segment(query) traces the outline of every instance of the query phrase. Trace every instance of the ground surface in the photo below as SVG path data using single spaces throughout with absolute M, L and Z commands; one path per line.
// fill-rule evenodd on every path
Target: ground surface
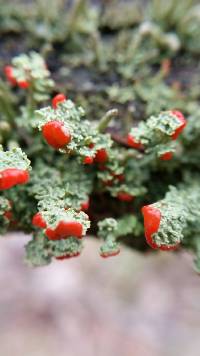
M 0 343 L 2 356 L 95 356 L 178 356 L 198 356 L 200 347 L 199 331 L 200 327 L 200 307 L 199 303 L 200 287 L 200 279 L 191 269 L 191 257 L 182 253 L 177 256 L 170 253 L 140 255 L 124 247 L 120 256 L 109 260 L 102 260 L 97 256 L 98 241 L 89 239 L 81 257 L 70 261 L 56 262 L 45 268 L 31 269 L 25 266 L 22 261 L 23 245 L 28 237 L 12 234 L 5 239 L 1 240 L 0 257 Z

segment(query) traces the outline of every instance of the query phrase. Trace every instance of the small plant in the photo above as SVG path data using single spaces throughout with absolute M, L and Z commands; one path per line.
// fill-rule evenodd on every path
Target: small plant
M 28 48 L 40 48 L 42 55 L 34 51 L 14 57 L 4 68 L 4 78 L 0 82 L 0 202 L 0 234 L 5 235 L 8 230 L 24 231 L 30 240 L 25 247 L 25 261 L 32 266 L 48 265 L 53 260 L 61 261 L 82 255 L 87 233 L 101 239 L 99 254 L 103 259 L 123 253 L 122 243 L 143 252 L 150 250 L 175 251 L 183 248 L 193 252 L 195 269 L 200 272 L 199 236 L 200 230 L 198 205 L 200 196 L 199 183 L 199 140 L 200 136 L 199 111 L 199 83 L 193 77 L 185 84 L 182 72 L 176 77 L 174 73 L 177 58 L 187 64 L 184 51 L 190 54 L 200 52 L 195 38 L 199 32 L 199 6 L 194 4 L 190 0 L 165 2 L 151 1 L 149 7 L 144 11 L 139 3 L 112 1 L 105 5 L 90 5 L 87 0 L 78 0 L 67 5 L 62 0 L 49 7 L 46 1 L 40 3 L 35 7 L 30 3 L 14 13 L 12 7 L 3 6 L 1 18 L 0 31 L 20 33 L 24 32 Z M 52 80 L 50 69 L 55 80 L 63 76 L 62 80 L 57 84 Z M 30 11 L 24 11 L 27 5 Z

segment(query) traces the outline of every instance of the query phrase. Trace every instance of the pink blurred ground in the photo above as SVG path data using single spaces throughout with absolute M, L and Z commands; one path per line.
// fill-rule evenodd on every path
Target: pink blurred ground
M 0 356 L 150 356 L 200 356 L 200 278 L 192 270 L 190 256 L 183 254 L 176 255 L 169 253 L 141 255 L 132 252 L 124 247 L 120 256 L 107 260 L 100 259 L 97 254 L 98 242 L 89 238 L 82 257 L 70 261 L 56 262 L 45 268 L 31 269 L 25 266 L 22 261 L 23 255 L 22 246 L 28 238 L 21 235 L 16 236 L 12 235 L 0 241 Z

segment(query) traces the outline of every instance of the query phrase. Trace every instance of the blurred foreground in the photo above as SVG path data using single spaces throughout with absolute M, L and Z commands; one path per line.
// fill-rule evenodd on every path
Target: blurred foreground
M 200 327 L 200 278 L 192 270 L 190 256 L 183 254 L 176 255 L 168 253 L 140 255 L 124 247 L 120 256 L 107 260 L 101 259 L 98 255 L 98 241 L 90 239 L 86 240 L 86 246 L 81 257 L 73 260 L 53 263 L 49 266 L 36 269 L 30 269 L 23 264 L 23 246 L 27 239 L 24 235 L 11 235 L 1 241 L 0 254 L 0 264 L 1 268 L 0 279 L 0 332 L 1 356 L 125 356 L 198 356 L 200 347 L 199 331 Z

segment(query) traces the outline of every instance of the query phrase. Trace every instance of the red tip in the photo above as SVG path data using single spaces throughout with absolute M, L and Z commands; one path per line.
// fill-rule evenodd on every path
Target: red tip
M 54 257 L 58 260 L 62 260 L 69 259 L 71 258 L 80 256 L 80 252 L 72 252 L 74 253 L 63 255 L 64 256 L 60 256 Z
M 52 228 L 47 228 L 45 231 L 45 235 L 47 236 L 49 240 L 59 240 L 59 235 L 58 237 L 55 231 L 56 230 L 50 229 Z
M 161 160 L 167 161 L 172 159 L 173 157 L 173 153 L 171 152 L 167 152 L 163 154 L 159 157 Z
M 32 223 L 34 226 L 41 228 L 46 228 L 46 226 L 47 226 L 45 221 L 42 216 L 40 212 L 37 213 L 33 216 Z
M 91 165 L 92 164 L 94 160 L 93 157 L 89 156 L 86 156 L 83 161 L 83 163 L 87 165 Z
M 113 251 L 101 252 L 100 255 L 102 258 L 105 258 L 117 256 L 120 252 L 120 248 L 119 250 Z
M 5 211 L 3 215 L 7 220 L 11 221 L 9 220 L 12 220 L 13 215 L 11 211 L 7 211 L 6 212 Z
M 46 236 L 51 240 L 56 240 L 65 239 L 72 236 L 77 238 L 81 239 L 83 235 L 83 227 L 81 223 L 76 221 L 60 221 L 55 229 L 47 228 L 45 232 Z
M 67 99 L 65 95 L 61 93 L 59 94 L 58 94 L 55 96 L 54 97 L 52 100 L 52 105 L 54 109 L 56 109 L 58 105 L 58 104 L 63 102 Z
M 3 190 L 9 189 L 18 184 L 24 184 L 28 182 L 29 178 L 29 173 L 28 171 L 15 168 L 9 168 L 0 172 L 0 189 Z
M 142 211 L 144 218 L 144 223 L 145 235 L 147 243 L 154 249 L 158 249 L 159 248 L 152 238 L 152 235 L 158 231 L 160 224 L 161 218 L 161 214 L 160 210 L 150 205 L 149 205 L 142 207 Z
M 51 121 L 45 124 L 42 128 L 42 132 L 43 136 L 49 145 L 57 149 L 61 148 L 68 144 L 71 140 L 71 135 L 68 129 L 65 127 L 63 122 L 58 121 L 54 120 L 56 121 Z
M 105 163 L 108 159 L 108 154 L 106 150 L 107 149 L 101 148 L 103 149 L 99 149 L 96 153 L 95 158 L 95 162 L 100 163 Z
M 187 124 L 187 122 L 184 116 L 180 111 L 175 110 L 170 112 L 172 113 L 172 114 L 176 116 L 179 120 L 180 121 L 180 125 L 175 131 L 172 136 L 171 136 L 173 140 L 176 140 Z
M 26 81 L 17 81 L 18 86 L 23 89 L 27 89 L 30 85 L 30 83 Z
M 17 83 L 17 82 L 13 74 L 13 67 L 8 65 L 4 67 L 4 72 L 8 81 L 13 85 L 16 85 Z
M 127 202 L 131 202 L 134 198 L 135 197 L 125 192 L 119 192 L 117 196 L 117 197 L 119 200 Z
M 137 142 L 134 137 L 130 134 L 128 134 L 127 139 L 127 144 L 131 147 L 132 147 L 136 149 L 143 149 L 144 147 L 142 143 L 141 142 Z
M 89 209 L 89 205 L 90 203 L 89 198 L 88 200 L 82 203 L 81 206 L 81 210 L 83 211 L 87 211 Z
M 58 238 L 66 238 L 72 236 L 79 238 L 82 238 L 83 232 L 83 227 L 81 223 L 76 221 L 60 221 L 58 225 L 55 230 L 56 235 L 60 237 Z

